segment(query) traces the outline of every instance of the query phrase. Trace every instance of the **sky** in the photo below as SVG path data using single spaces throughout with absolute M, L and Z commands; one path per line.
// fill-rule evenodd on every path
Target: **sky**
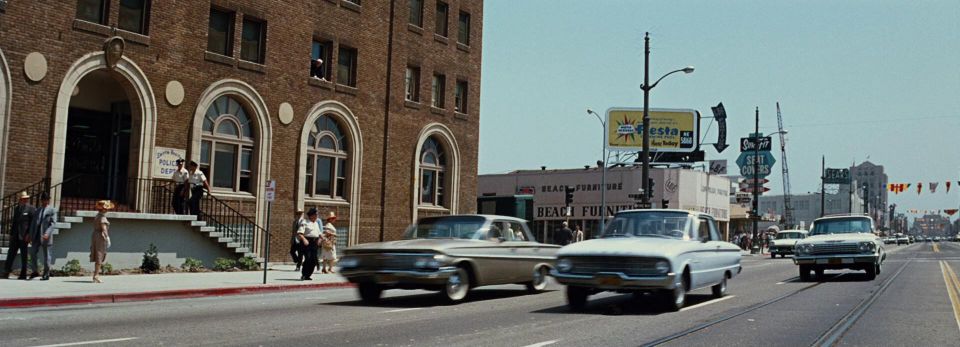
M 776 103 L 780 102 L 787 138 L 787 154 L 793 193 L 818 191 L 821 157 L 826 156 L 827 167 L 844 167 L 867 160 L 884 167 L 891 183 L 924 183 L 924 193 L 890 194 L 889 200 L 903 209 L 946 209 L 960 206 L 960 89 L 960 1 L 729 1 L 485 0 L 484 5 L 479 174 L 501 173 L 522 169 L 583 167 L 600 159 L 603 132 L 600 121 L 585 112 L 589 108 L 601 114 L 610 107 L 643 107 L 643 32 L 651 33 L 650 81 L 668 72 L 690 65 L 697 67 L 693 74 L 673 74 L 650 91 L 650 108 L 694 108 L 706 117 L 711 115 L 710 107 L 722 101 L 727 112 L 727 142 L 735 144 L 721 153 L 705 145 L 706 159 L 727 159 L 734 175 L 738 139 L 754 131 L 754 109 L 759 106 L 761 133 L 777 132 Z M 775 139 L 773 153 L 778 161 L 767 186 L 782 194 L 779 140 Z M 717 139 L 716 123 L 705 133 L 710 120 L 705 118 L 701 130 L 707 144 Z M 935 195 L 926 191 L 928 181 L 942 185 Z M 942 182 L 953 181 L 954 187 L 947 195 Z

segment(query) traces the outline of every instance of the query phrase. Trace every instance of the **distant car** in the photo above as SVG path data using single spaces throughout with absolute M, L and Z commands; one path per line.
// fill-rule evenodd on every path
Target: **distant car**
M 511 217 L 488 215 L 453 215 L 422 218 L 408 228 L 402 240 L 396 241 L 363 244 L 347 248 L 339 262 L 340 274 L 357 286 L 361 299 L 367 302 L 378 301 L 384 289 L 423 289 L 439 291 L 442 298 L 450 302 L 462 301 L 471 289 L 478 286 L 506 284 L 525 284 L 529 292 L 539 292 L 545 289 L 549 271 L 554 265 L 556 252 L 561 246 L 539 243 L 535 241 L 524 220 Z
M 582 309 L 586 305 L 589 295 L 606 291 L 640 294 L 647 293 L 656 294 L 670 310 L 677 311 L 685 305 L 688 291 L 710 287 L 715 298 L 723 296 L 727 289 L 727 281 L 742 271 L 740 249 L 734 244 L 722 241 L 714 218 L 707 214 L 682 210 L 653 209 L 622 211 L 617 213 L 600 238 L 564 246 L 557 254 L 557 266 L 550 274 L 560 283 L 566 285 L 566 298 L 569 307 L 574 310 Z
M 770 241 L 769 250 L 772 259 L 779 255 L 783 257 L 788 254 L 794 254 L 794 251 L 796 243 L 807 235 L 808 231 L 796 229 L 797 230 L 785 230 L 777 232 L 777 233 L 774 239 Z
M 931 242 L 932 240 L 933 239 L 929 236 L 924 236 L 924 241 L 927 242 Z
M 909 245 L 910 243 L 910 241 L 908 237 L 904 235 L 901 234 L 896 236 L 896 244 L 899 245 L 903 244 L 904 245 Z
M 960 234 L 956 234 L 958 235 L 955 235 L 953 241 L 956 241 L 954 242 L 960 241 Z
M 935 236 L 933 239 L 934 242 L 940 242 L 941 240 L 940 236 Z
M 894 237 L 886 236 L 888 237 L 883 237 L 882 240 L 884 244 L 892 244 L 896 243 L 896 239 Z
M 882 240 L 875 234 L 876 230 L 871 217 L 859 215 L 823 217 L 815 220 L 812 228 L 807 237 L 797 243 L 794 261 L 799 267 L 800 280 L 811 281 L 811 271 L 815 273 L 818 279 L 822 279 L 824 270 L 831 269 L 842 269 L 865 270 L 868 280 L 873 280 L 881 271 L 882 264 L 886 256 Z

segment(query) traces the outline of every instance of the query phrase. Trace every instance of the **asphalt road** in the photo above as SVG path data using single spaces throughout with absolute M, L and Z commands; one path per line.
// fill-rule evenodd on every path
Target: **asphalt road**
M 528 296 L 520 285 L 478 288 L 467 302 L 452 306 L 442 305 L 431 292 L 388 290 L 385 301 L 373 306 L 360 303 L 351 288 L 289 294 L 255 295 L 119 304 L 0 311 L 0 346 L 78 345 L 83 343 L 116 346 L 174 345 L 317 346 L 635 346 L 653 343 L 678 346 L 805 346 L 827 344 L 850 346 L 955 346 L 960 344 L 959 295 L 952 302 L 948 282 L 960 289 L 955 272 L 960 269 L 960 244 L 943 242 L 889 247 L 889 256 L 879 277 L 867 282 L 861 272 L 829 271 L 824 282 L 798 282 L 796 267 L 789 258 L 743 257 L 744 272 L 729 282 L 728 296 L 713 300 L 706 289 L 692 294 L 686 309 L 679 312 L 662 312 L 651 299 L 635 299 L 628 295 L 604 294 L 592 296 L 587 310 L 573 313 L 566 308 L 561 285 L 552 284 L 549 292 Z

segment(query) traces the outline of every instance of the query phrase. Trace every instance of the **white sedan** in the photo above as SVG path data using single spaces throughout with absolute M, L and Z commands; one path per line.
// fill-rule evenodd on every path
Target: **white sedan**
M 576 311 L 585 307 L 589 295 L 605 291 L 611 291 L 636 294 L 649 292 L 661 296 L 668 309 L 677 311 L 685 305 L 687 292 L 702 288 L 711 287 L 714 296 L 719 297 L 725 294 L 727 287 L 727 280 L 737 275 L 742 269 L 740 264 L 741 254 L 737 246 L 721 240 L 714 218 L 708 214 L 679 210 L 632 210 L 618 212 L 600 238 L 568 245 L 560 249 L 556 268 L 551 273 L 559 282 L 566 285 L 566 294 L 568 306 Z

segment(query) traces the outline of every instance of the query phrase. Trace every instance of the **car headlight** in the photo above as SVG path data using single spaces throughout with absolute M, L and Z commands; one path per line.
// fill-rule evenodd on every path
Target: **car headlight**
M 559 272 L 569 272 L 573 267 L 573 262 L 569 259 L 563 258 L 565 259 L 560 259 L 557 264 L 556 267 Z
M 876 249 L 876 245 L 872 242 L 866 241 L 864 242 L 860 242 L 858 247 L 861 253 L 871 253 L 875 251 Z
M 359 262 L 357 258 L 353 257 L 343 257 L 338 261 L 338 265 L 342 268 L 350 268 L 358 266 Z
M 664 274 L 668 273 L 670 270 L 670 266 L 668 262 L 663 260 L 661 260 L 656 262 L 655 267 L 656 271 L 659 273 Z
M 443 264 L 445 257 L 441 255 L 435 255 L 433 256 L 426 256 L 417 258 L 414 262 L 414 267 L 420 269 L 436 269 L 440 268 Z
M 813 248 L 813 244 L 799 244 L 797 245 L 796 246 L 796 252 L 800 255 L 807 255 L 811 253 L 812 253 Z

